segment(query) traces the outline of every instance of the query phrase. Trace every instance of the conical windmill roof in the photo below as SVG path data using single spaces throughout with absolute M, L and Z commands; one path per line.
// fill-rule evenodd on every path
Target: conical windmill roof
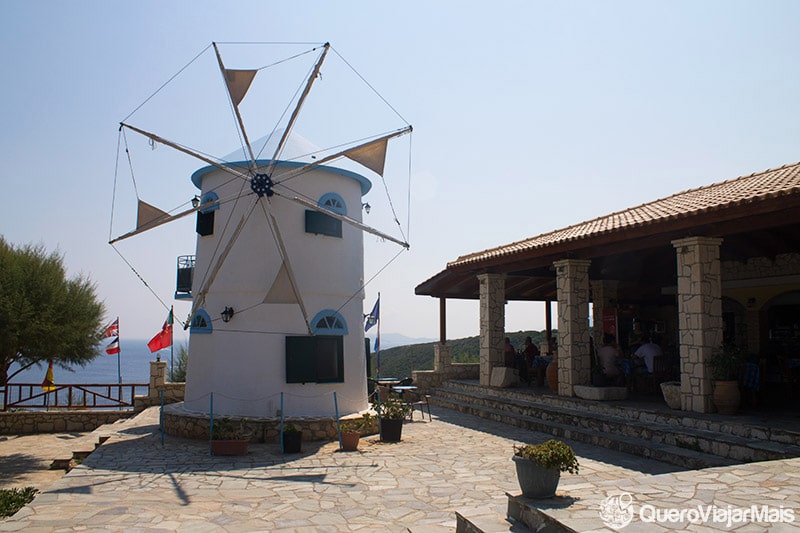
M 306 138 L 292 131 L 287 139 L 281 152 L 277 158 L 280 166 L 289 167 L 300 167 L 315 161 L 322 150 Z M 284 129 L 279 129 L 250 143 L 258 165 L 263 166 L 270 162 L 283 134 Z M 243 146 L 221 158 L 225 166 L 239 168 L 247 168 L 250 164 L 250 156 L 247 147 Z M 317 167 L 352 178 L 360 183 L 362 195 L 367 193 L 372 187 L 372 183 L 365 177 L 355 172 L 327 165 Z M 191 179 L 195 186 L 201 189 L 203 175 L 204 176 L 217 168 L 210 165 L 199 169 L 192 174 Z

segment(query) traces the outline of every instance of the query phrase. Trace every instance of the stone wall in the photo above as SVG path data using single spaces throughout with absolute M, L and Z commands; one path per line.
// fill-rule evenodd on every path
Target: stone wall
M 49 411 L 45 412 L 31 411 L 0 412 L 0 434 L 7 435 L 72 432 L 91 432 L 102 425 L 112 423 L 120 419 L 130 417 L 134 411 L 126 410 L 116 410 L 98 411 L 75 410 L 71 411 Z
M 779 254 L 773 259 L 762 257 L 750 258 L 746 262 L 736 261 L 724 261 L 721 265 L 721 271 L 722 279 L 727 281 L 732 280 L 755 279 L 762 281 L 766 278 L 770 278 L 782 276 L 788 276 L 800 274 L 800 254 Z
M 200 440 L 208 440 L 210 433 L 210 419 L 208 415 L 189 412 L 183 409 L 183 403 L 177 403 L 164 406 L 164 425 L 166 434 L 176 436 Z M 252 442 L 278 443 L 279 439 L 280 419 L 276 418 L 240 417 L 227 417 L 223 417 L 231 421 L 237 426 L 242 423 L 245 432 L 249 434 Z M 338 435 L 336 420 L 332 418 L 291 418 L 284 421 L 285 425 L 290 423 L 302 431 L 304 441 L 320 441 L 336 439 Z M 363 433 L 368 434 L 378 433 L 377 419 L 374 420 L 373 427 Z
M 447 380 L 478 380 L 480 375 L 480 363 L 454 363 L 440 371 L 435 370 L 415 371 L 412 372 L 413 382 L 418 388 L 418 394 L 430 394 L 433 389 L 440 386 Z
M 184 401 L 185 391 L 185 383 L 176 383 L 168 382 L 161 385 L 164 392 L 164 403 L 168 404 L 180 402 Z M 140 412 L 149 407 L 160 405 L 161 401 L 160 390 L 156 390 L 151 388 L 148 396 L 137 396 L 134 401 L 134 408 L 136 413 Z

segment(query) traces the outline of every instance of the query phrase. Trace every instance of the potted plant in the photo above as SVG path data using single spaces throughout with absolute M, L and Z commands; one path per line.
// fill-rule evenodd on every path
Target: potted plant
M 402 426 L 404 419 L 408 417 L 411 413 L 411 405 L 396 396 L 388 396 L 379 403 L 376 401 L 373 405 L 374 410 L 377 412 L 380 424 L 380 440 L 384 442 L 397 442 L 401 441 Z
M 300 453 L 302 446 L 302 431 L 293 424 L 291 423 L 286 423 L 283 428 L 282 437 L 283 453 Z
M 708 362 L 714 382 L 713 400 L 719 414 L 735 414 L 738 410 L 741 399 L 738 380 L 745 360 L 744 353 L 735 344 L 727 343 L 714 350 Z
M 211 450 L 213 455 L 246 455 L 248 452 L 248 446 L 252 433 L 247 427 L 244 420 L 235 421 L 228 418 L 222 418 L 213 422 L 211 429 Z
M 513 459 L 515 463 L 519 484 L 524 496 L 532 498 L 545 498 L 554 496 L 560 479 L 560 472 L 567 472 L 576 475 L 579 471 L 579 464 L 574 452 L 571 447 L 562 441 L 552 439 L 539 444 L 532 444 L 514 447 Z
M 359 418 L 343 420 L 340 425 L 341 440 L 340 443 L 342 451 L 356 451 L 362 432 L 367 431 L 372 423 L 373 416 L 369 413 L 365 413 Z

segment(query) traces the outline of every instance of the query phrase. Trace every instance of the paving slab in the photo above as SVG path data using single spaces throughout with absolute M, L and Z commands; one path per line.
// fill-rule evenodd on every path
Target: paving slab
M 406 423 L 401 443 L 381 443 L 376 436 L 363 439 L 358 452 L 339 452 L 337 444 L 304 442 L 302 454 L 281 455 L 277 444 L 251 444 L 249 455 L 238 457 L 212 457 L 208 443 L 168 436 L 163 441 L 158 431 L 158 408 L 151 408 L 134 418 L 96 430 L 110 438 L 69 473 L 56 480 L 16 515 L 0 522 L 0 531 L 393 531 L 455 531 L 456 514 L 505 517 L 508 493 L 519 494 L 512 458 L 514 444 L 543 441 L 551 436 L 512 427 L 441 408 L 433 408 L 433 420 Z M 655 501 L 672 497 L 711 499 L 725 491 L 725 501 L 746 501 L 756 491 L 767 490 L 800 512 L 798 490 L 783 490 L 777 483 L 798 483 L 794 475 L 755 477 L 759 468 L 734 470 L 682 472 L 677 467 L 579 443 L 572 443 L 582 465 L 578 475 L 564 474 L 559 491 L 584 525 L 597 524 L 598 504 L 609 487 L 648 495 Z M 738 488 L 745 479 L 752 485 L 746 490 Z M 685 476 L 680 484 L 667 476 Z

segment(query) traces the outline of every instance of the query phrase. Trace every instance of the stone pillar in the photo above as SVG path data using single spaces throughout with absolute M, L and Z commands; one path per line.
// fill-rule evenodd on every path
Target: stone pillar
M 502 366 L 504 362 L 504 347 L 505 275 L 501 274 L 484 273 L 478 275 L 480 294 L 480 385 L 485 386 L 490 386 L 492 369 L 497 366 Z
M 589 279 L 588 270 L 591 263 L 589 260 L 578 260 L 569 259 L 553 262 L 556 270 L 558 309 L 558 372 L 559 380 L 558 393 L 562 396 L 574 396 L 574 385 L 589 385 L 591 381 L 591 360 L 589 345 L 588 313 L 589 309 Z
M 722 239 L 702 237 L 691 237 L 672 241 L 677 257 L 677 289 L 681 370 L 681 406 L 683 410 L 705 413 L 713 411 L 711 374 L 706 362 L 714 349 L 721 345 L 723 337 L 721 295 L 720 250 Z
M 603 338 L 603 310 L 606 308 L 616 308 L 616 302 L 618 295 L 619 281 L 615 280 L 595 280 L 590 281 L 591 293 L 591 300 L 593 304 L 593 333 L 595 350 L 602 346 Z M 615 340 L 619 343 L 619 338 Z
M 159 397 L 159 392 L 165 388 L 166 380 L 166 368 L 167 364 L 166 361 L 150 361 L 150 368 L 149 395 L 151 397 Z
M 434 345 L 434 371 L 443 372 L 447 370 L 452 365 L 451 351 L 450 346 L 442 343 L 438 343 Z

